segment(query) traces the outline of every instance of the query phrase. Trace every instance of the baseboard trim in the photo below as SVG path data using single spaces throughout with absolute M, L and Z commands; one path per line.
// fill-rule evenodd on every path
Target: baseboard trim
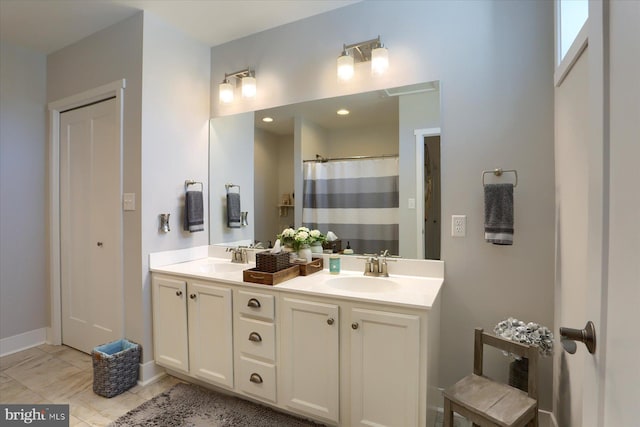
M 0 339 L 0 357 L 5 356 L 31 348 L 45 343 L 47 338 L 47 328 L 45 327 L 16 335 Z
M 137 384 L 141 386 L 145 386 L 158 380 L 166 375 L 165 369 L 159 366 L 153 360 L 148 362 L 139 364 L 139 378 Z

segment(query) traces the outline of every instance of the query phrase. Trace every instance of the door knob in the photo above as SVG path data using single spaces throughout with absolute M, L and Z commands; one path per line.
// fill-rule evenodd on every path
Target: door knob
M 584 329 L 574 329 L 572 328 L 560 327 L 561 344 L 566 351 L 571 354 L 575 353 L 577 349 L 576 341 L 585 343 L 589 353 L 594 354 L 596 349 L 596 336 L 595 327 L 592 321 L 588 321 Z
M 355 330 L 359 328 L 359 324 L 357 322 L 353 322 L 351 326 L 353 330 Z
M 197 297 L 197 295 L 195 294 L 190 294 L 190 298 L 193 300 L 195 300 Z

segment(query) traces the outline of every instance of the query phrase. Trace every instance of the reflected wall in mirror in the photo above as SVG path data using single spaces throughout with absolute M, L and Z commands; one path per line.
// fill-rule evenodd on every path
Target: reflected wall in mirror
M 355 253 L 378 253 L 384 250 L 408 258 L 440 259 L 440 92 L 438 81 L 290 105 L 255 112 L 253 130 L 240 127 L 230 134 L 228 122 L 236 120 L 232 116 L 213 119 L 211 133 L 211 177 L 221 182 L 209 182 L 213 192 L 226 179 L 215 172 L 216 164 L 231 175 L 249 168 L 248 156 L 253 155 L 253 204 L 255 211 L 249 213 L 254 219 L 252 239 L 267 245 L 285 228 L 303 225 L 318 229 L 325 234 L 330 230 L 339 236 L 343 250 L 349 244 Z M 237 242 L 248 235 L 234 234 L 211 223 L 211 243 Z M 245 160 L 234 168 L 225 157 L 230 150 L 221 146 L 225 143 L 235 147 L 234 153 L 242 152 Z M 221 200 L 220 194 L 210 195 L 212 213 L 225 210 L 213 204 Z M 232 140 L 221 141 L 216 126 L 220 126 Z M 239 145 L 238 141 L 247 141 L 251 138 L 254 142 L 253 147 Z M 249 189 L 243 188 L 243 198 L 251 197 Z M 421 136 L 424 129 L 437 130 Z M 348 110 L 348 114 L 338 114 L 338 110 Z M 211 221 L 221 221 L 212 215 Z

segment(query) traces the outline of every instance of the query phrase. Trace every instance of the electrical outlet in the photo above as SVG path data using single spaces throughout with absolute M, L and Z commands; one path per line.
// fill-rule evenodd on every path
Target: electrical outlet
M 466 237 L 466 215 L 452 215 L 452 219 L 451 224 L 452 224 L 451 235 L 454 237 Z

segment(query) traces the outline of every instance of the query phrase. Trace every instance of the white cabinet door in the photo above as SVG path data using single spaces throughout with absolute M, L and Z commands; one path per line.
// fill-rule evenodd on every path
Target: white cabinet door
M 189 372 L 189 359 L 187 325 L 187 286 L 186 281 L 173 279 L 154 275 L 152 282 L 153 298 L 153 329 L 155 362 L 162 366 L 184 372 Z
M 419 400 L 420 318 L 416 315 L 411 315 L 354 308 L 351 313 L 351 426 L 417 426 L 419 421 Z
M 337 422 L 339 413 L 339 309 L 338 305 L 284 297 L 281 304 L 281 358 L 284 404 L 293 409 L 329 420 Z
M 191 368 L 191 374 L 204 380 L 231 388 L 233 387 L 233 339 L 232 316 L 232 292 L 230 288 L 195 282 L 189 282 L 189 356 Z

